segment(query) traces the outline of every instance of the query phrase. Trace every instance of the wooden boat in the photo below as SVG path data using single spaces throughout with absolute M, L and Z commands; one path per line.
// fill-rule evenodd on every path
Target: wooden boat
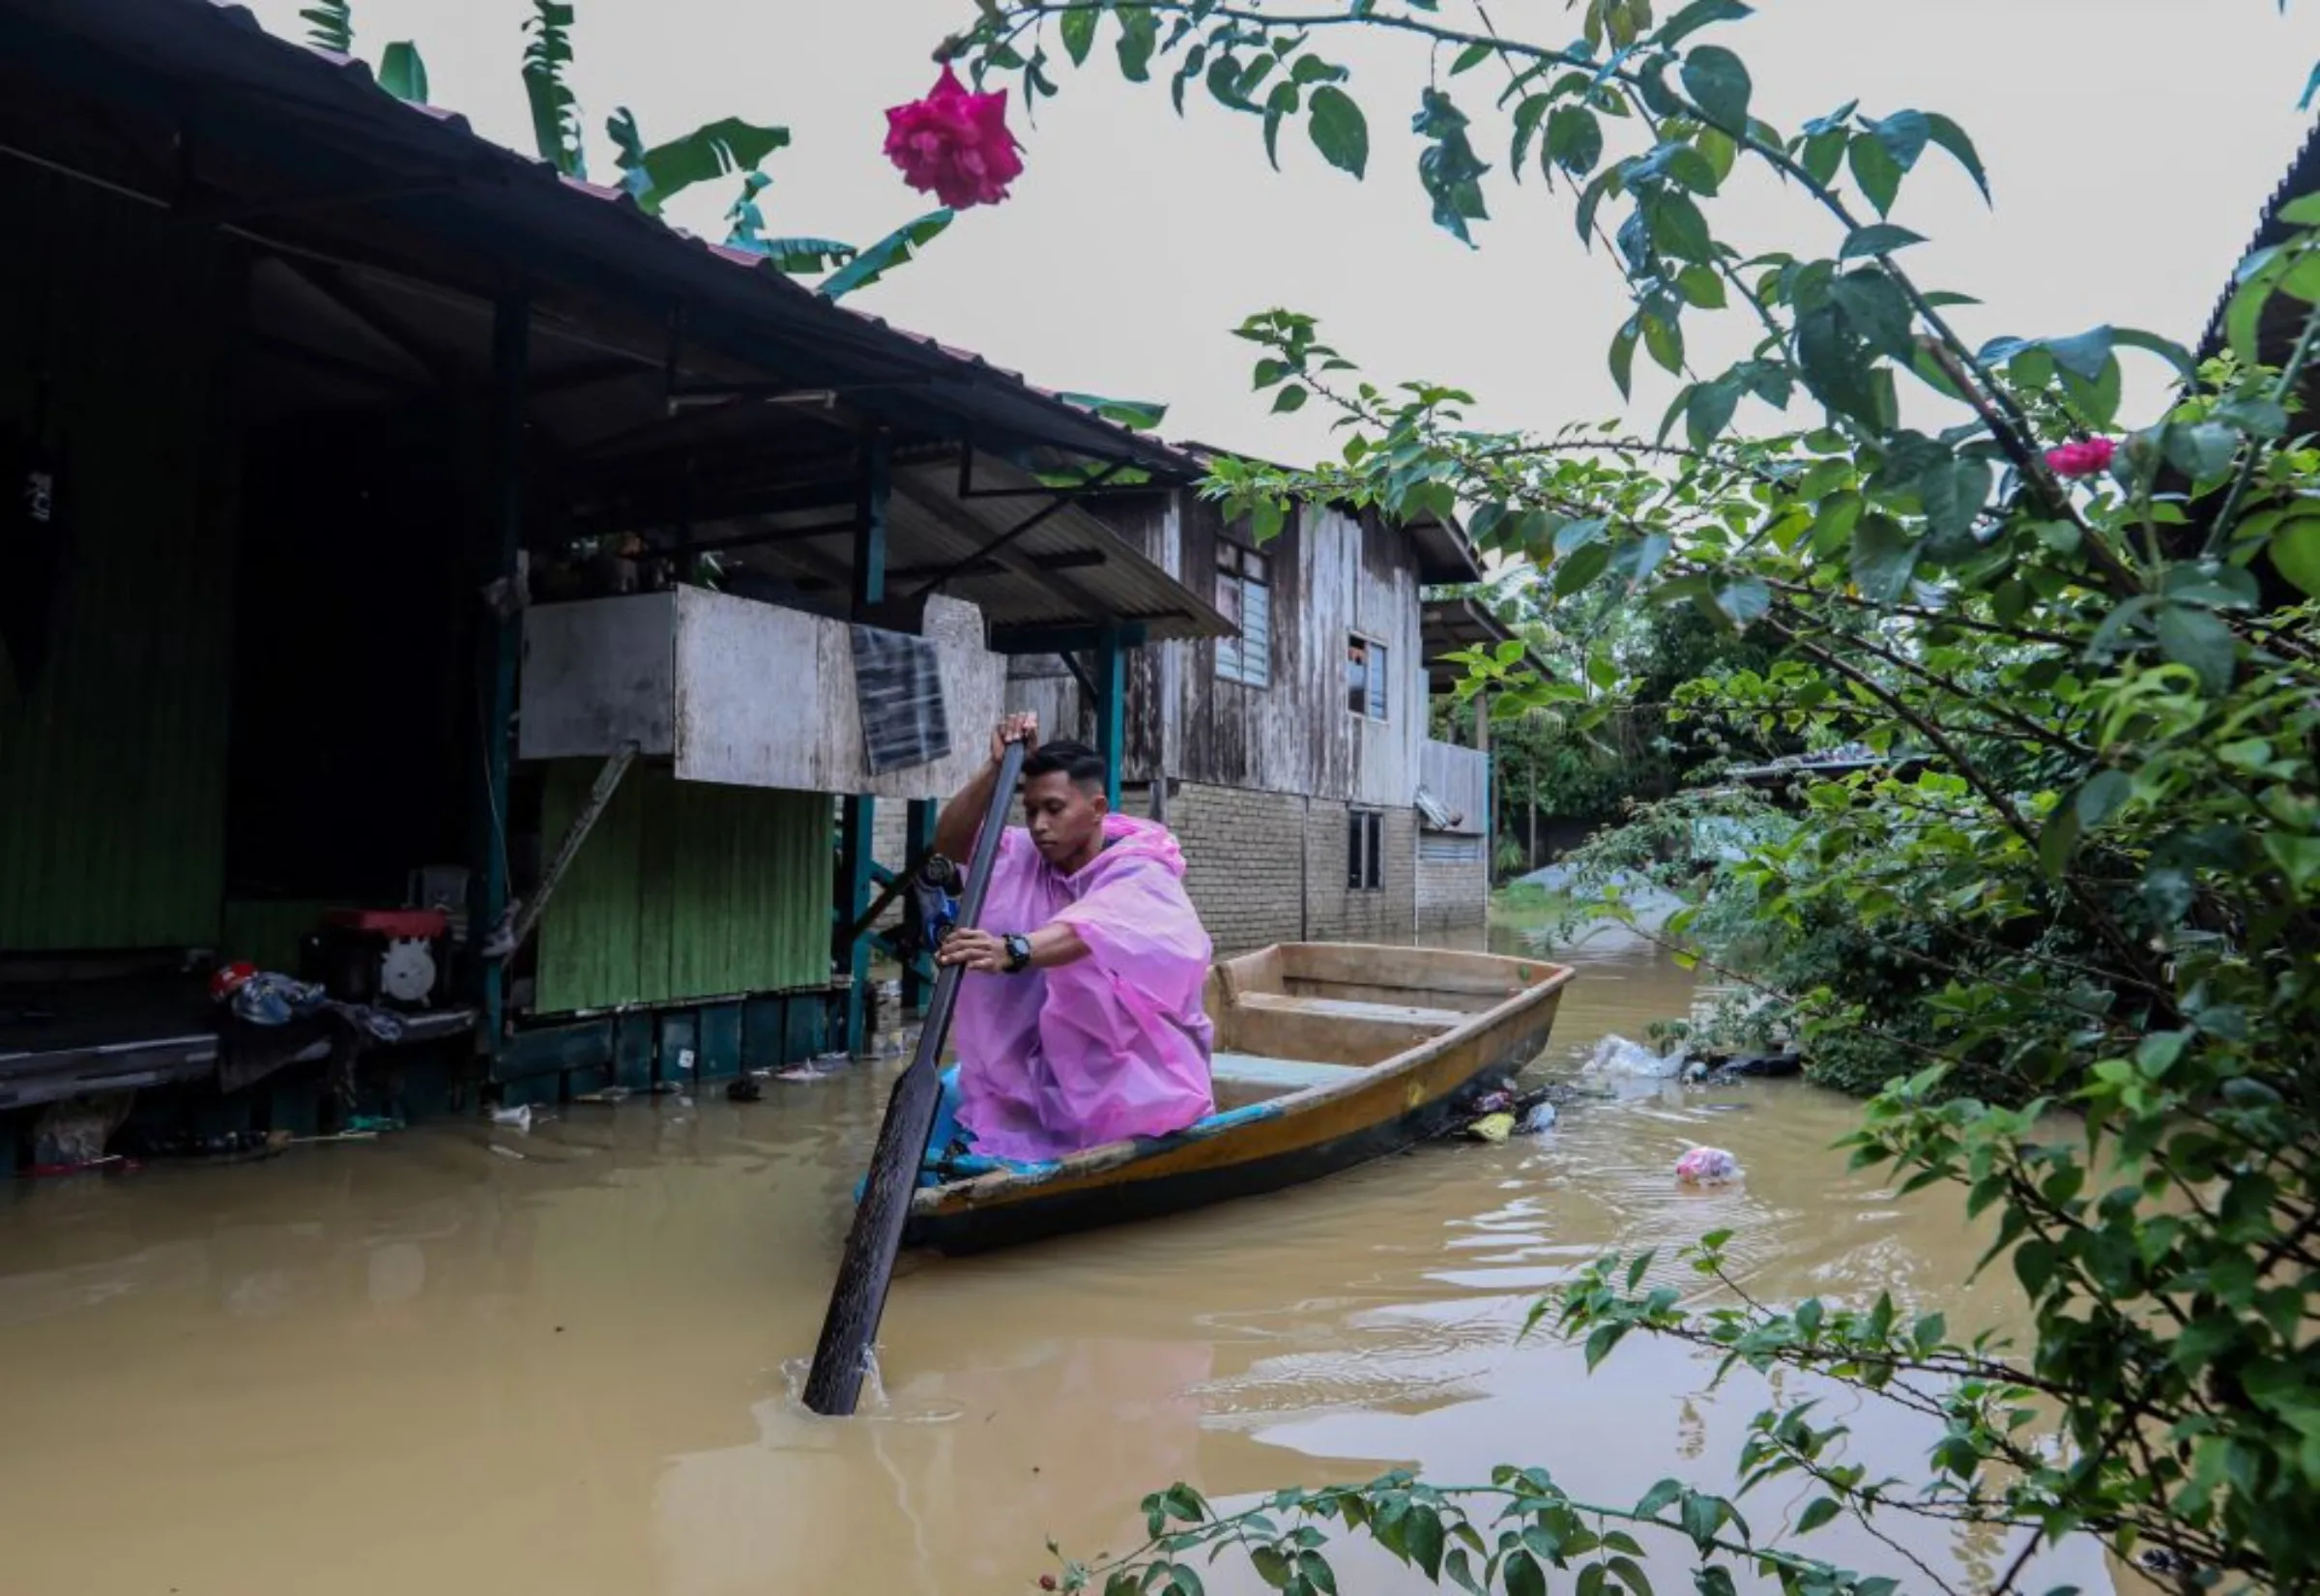
M 920 1188 L 914 1196 L 904 1244 L 961 1254 L 1162 1214 L 1295 1185 L 1432 1137 L 1461 1122 L 1477 1099 L 1506 1084 L 1544 1049 L 1570 970 L 1537 960 L 1401 946 L 1298 943 L 1276 945 L 1215 965 L 1207 982 L 1206 1006 L 1216 1030 L 1212 1068 L 1217 1113 L 1180 1133 L 1103 1145 L 1037 1169 L 1002 1170 Z

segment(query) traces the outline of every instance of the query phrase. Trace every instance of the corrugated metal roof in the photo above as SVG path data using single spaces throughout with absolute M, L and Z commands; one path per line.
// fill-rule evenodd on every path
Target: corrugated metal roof
M 2320 122 L 2316 122 L 2259 215 L 2255 232 L 2246 248 L 2231 263 L 2224 286 L 2202 332 L 2196 353 L 2203 362 L 2220 353 L 2224 342 L 2226 313 L 2237 291 L 2236 267 L 2247 255 L 2285 241 L 2291 231 L 2279 215 L 2294 199 L 2320 190 Z M 2284 326 L 2301 325 L 2304 314 L 2300 307 L 2291 311 L 2276 302 L 2265 321 Z
M 1142 624 L 1149 640 L 1232 636 L 1236 630 L 1220 613 L 1084 508 L 1068 503 L 1049 513 L 1052 502 L 1030 476 L 999 463 L 977 460 L 976 488 L 1004 496 L 959 499 L 954 469 L 946 463 L 897 466 L 889 509 L 887 538 L 888 596 L 907 596 L 951 570 L 939 591 L 975 603 L 993 627 L 1069 626 L 1102 616 Z M 739 564 L 838 597 L 852 564 L 852 529 L 833 527 L 808 538 L 766 542 L 735 551 Z M 804 511 L 755 518 L 768 532 L 811 526 L 827 518 Z M 992 553 L 990 546 L 1036 514 L 1044 517 Z M 701 529 L 700 540 L 711 540 L 726 529 Z
M 1421 609 L 1421 643 L 1430 682 L 1436 692 L 1449 692 L 1464 672 L 1464 667 L 1441 659 L 1444 653 L 1481 647 L 1489 647 L 1511 639 L 1513 633 L 1482 605 L 1466 596 L 1424 600 Z
M 447 178 L 442 190 L 374 197 L 369 214 L 503 253 L 521 244 L 530 251 L 506 264 L 594 293 L 687 305 L 704 340 L 751 343 L 809 380 L 817 372 L 896 387 L 859 404 L 897 425 L 974 441 L 1000 452 L 1038 444 L 1108 460 L 1125 460 L 1175 480 L 1199 475 L 1198 461 L 974 356 L 823 299 L 754 255 L 699 240 L 642 214 L 624 192 L 565 178 L 549 166 L 481 138 L 455 113 L 402 102 L 377 87 L 366 66 L 270 35 L 245 8 L 211 0 L 8 0 L 0 23 L 20 62 L 70 57 L 76 81 L 152 114 L 163 102 L 203 105 L 205 142 L 290 169 L 333 158 L 379 169 L 383 180 Z M 141 81 L 102 81 L 109 65 Z M 183 92 L 157 98 L 159 82 Z

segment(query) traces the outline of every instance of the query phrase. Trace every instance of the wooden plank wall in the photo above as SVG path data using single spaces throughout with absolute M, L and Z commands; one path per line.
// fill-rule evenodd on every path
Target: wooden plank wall
M 1421 746 L 1420 777 L 1433 796 L 1456 818 L 1446 830 L 1461 833 L 1481 833 L 1487 818 L 1489 753 L 1429 739 Z

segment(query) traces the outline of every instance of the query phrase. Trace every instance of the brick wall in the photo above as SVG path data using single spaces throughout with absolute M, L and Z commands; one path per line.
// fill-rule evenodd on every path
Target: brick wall
M 1306 800 L 1300 796 L 1179 782 L 1169 796 L 1167 821 L 1186 855 L 1186 888 L 1220 955 L 1277 943 L 1303 940 L 1305 876 L 1303 838 Z M 1130 812 L 1148 813 L 1148 804 L 1128 799 Z
M 1414 808 L 1385 808 L 1381 830 L 1384 857 L 1380 887 L 1372 890 L 1348 888 L 1349 817 L 1355 806 L 1335 800 L 1310 799 L 1306 820 L 1307 874 L 1305 940 L 1406 943 L 1415 934 L 1417 890 L 1415 861 L 1418 816 Z

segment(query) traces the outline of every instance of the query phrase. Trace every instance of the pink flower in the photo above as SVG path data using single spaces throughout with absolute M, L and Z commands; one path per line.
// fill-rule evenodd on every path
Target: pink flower
M 886 110 L 889 128 L 883 151 L 914 189 L 934 193 L 944 207 L 959 209 L 1006 199 L 1010 183 L 1024 170 L 1016 142 L 1004 124 L 1006 92 L 972 94 L 962 85 L 947 65 L 927 98 Z
M 2047 450 L 2044 457 L 2049 467 L 2060 477 L 2067 479 L 2085 478 L 2108 469 L 2116 451 L 2116 443 L 2107 437 L 2075 440 Z

